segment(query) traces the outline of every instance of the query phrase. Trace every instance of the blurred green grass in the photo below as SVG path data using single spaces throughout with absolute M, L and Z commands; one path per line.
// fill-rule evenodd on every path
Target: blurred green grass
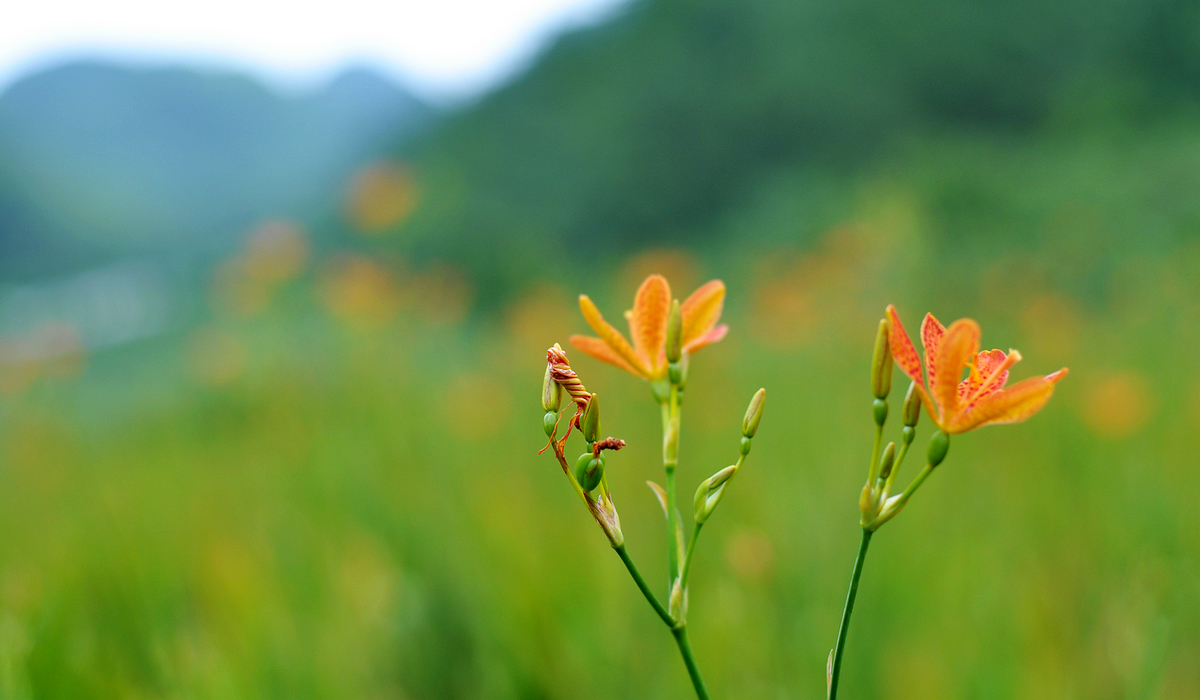
M 876 321 L 889 301 L 912 326 L 927 309 L 946 321 L 969 314 L 983 326 L 985 345 L 1023 350 L 1016 377 L 1072 367 L 1048 408 L 1026 425 L 997 427 L 954 438 L 948 460 L 899 518 L 882 530 L 868 560 L 846 658 L 842 692 L 852 698 L 1183 698 L 1200 696 L 1200 480 L 1194 468 L 1200 382 L 1190 359 L 1200 340 L 1198 141 L 1185 123 L 1117 144 L 1102 134 L 1051 133 L 1029 143 L 930 138 L 863 176 L 800 184 L 786 175 L 725 221 L 732 243 L 653 251 L 620 262 L 562 255 L 562 267 L 480 318 L 462 315 L 471 280 L 443 274 L 439 294 L 420 294 L 430 280 L 385 258 L 319 259 L 260 312 L 216 311 L 204 329 L 87 357 L 85 371 L 9 389 L 0 404 L 0 697 L 683 698 L 691 692 L 672 644 L 542 446 L 538 398 L 545 347 L 585 329 L 572 300 L 586 291 L 615 319 L 645 272 L 662 270 L 681 295 L 711 276 L 727 280 L 729 338 L 695 356 L 684 410 L 680 494 L 735 458 L 741 415 L 754 389 L 768 387 L 767 411 L 746 470 L 704 532 L 694 569 L 689 613 L 694 647 L 716 698 L 819 698 L 857 541 L 857 498 L 871 447 L 868 365 Z M 587 387 L 605 395 L 605 429 L 630 443 L 608 467 L 630 550 L 646 575 L 666 589 L 662 515 L 643 481 L 660 478 L 658 414 L 644 383 L 572 352 Z

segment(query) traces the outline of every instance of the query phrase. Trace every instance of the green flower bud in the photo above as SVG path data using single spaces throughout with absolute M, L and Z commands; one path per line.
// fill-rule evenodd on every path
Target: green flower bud
M 915 437 L 915 428 L 909 426 L 905 426 L 902 430 L 902 438 L 903 442 L 906 446 L 911 444 Z
M 679 301 L 675 299 L 671 304 L 667 325 L 666 346 L 666 357 L 669 363 L 678 363 L 682 355 L 682 315 Z
M 927 463 L 932 467 L 938 466 L 944 459 L 947 453 L 949 445 L 949 440 L 948 435 L 944 432 L 938 429 L 931 437 L 928 448 L 927 455 Z
M 736 474 L 737 466 L 731 465 L 721 470 L 701 483 L 696 492 L 694 500 L 694 518 L 697 523 L 702 524 L 706 521 L 722 498 L 728 481 Z
M 553 437 L 558 418 L 558 414 L 554 411 L 550 411 L 544 414 L 544 421 L 543 419 L 545 433 L 549 437 Z
M 583 453 L 577 460 L 574 470 L 575 479 L 585 491 L 592 491 L 598 486 L 603 476 L 605 461 L 603 456 L 597 457 L 589 453 Z
M 744 456 L 748 455 L 750 451 L 751 447 L 752 440 L 750 438 L 742 437 L 740 443 L 740 454 Z
M 756 433 L 762 416 L 765 400 L 765 388 L 760 388 L 754 395 L 747 409 L 742 426 L 742 430 L 744 438 L 752 438 Z
M 873 415 L 876 425 L 882 427 L 887 420 L 888 412 L 888 406 L 887 402 L 881 399 L 875 399 L 873 402 Z
M 550 365 L 548 363 L 544 377 L 542 392 L 542 407 L 545 412 L 556 412 L 560 407 L 562 391 L 562 387 L 552 378 Z
M 896 454 L 896 447 L 894 442 L 889 442 L 886 446 L 881 457 L 879 473 L 879 477 L 882 481 L 887 479 L 893 467 Z
M 683 376 L 682 367 L 679 362 L 672 362 L 668 364 L 668 379 L 672 385 L 682 385 Z
M 581 421 L 581 426 L 584 439 L 589 443 L 595 442 L 598 438 L 600 431 L 600 422 L 598 400 L 598 394 L 592 393 L 586 409 Z
M 872 391 L 877 400 L 886 398 L 890 390 L 893 363 L 888 340 L 888 324 L 886 320 L 880 320 L 873 353 L 871 375 Z
M 921 413 L 922 403 L 915 382 L 911 382 L 905 397 L 902 411 L 903 425 L 907 427 L 914 427 L 918 422 Z

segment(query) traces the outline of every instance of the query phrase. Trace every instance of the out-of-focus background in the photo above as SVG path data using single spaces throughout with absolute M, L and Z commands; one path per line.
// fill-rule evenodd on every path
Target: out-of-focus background
M 954 437 L 949 458 L 902 515 L 874 538 L 847 651 L 842 694 L 858 699 L 1200 698 L 1200 375 L 1200 10 L 1180 0 L 823 2 L 808 0 L 633 0 L 623 3 L 446 3 L 452 14 L 429 18 L 415 7 L 218 5 L 172 25 L 155 5 L 17 12 L 10 38 L 50 37 L 5 53 L 0 96 L 0 698 L 688 698 L 691 691 L 673 645 L 543 447 L 539 393 L 546 346 L 586 330 L 574 301 L 584 291 L 616 322 L 646 273 L 664 272 L 681 298 L 710 277 L 727 281 L 729 338 L 695 356 L 685 404 L 680 497 L 736 456 L 741 415 L 754 389 L 768 387 L 767 411 L 747 467 L 705 529 L 694 568 L 690 610 L 693 644 L 715 698 L 819 698 L 857 541 L 858 500 L 872 440 L 868 367 L 875 324 L 891 302 L 914 331 L 923 313 L 978 319 L 986 346 L 1023 351 L 1014 379 L 1071 366 L 1052 403 L 1031 422 Z M 660 478 L 658 413 L 645 383 L 572 352 L 587 387 L 605 395 L 605 430 L 629 442 L 608 468 L 632 555 L 666 595 L 663 518 L 644 480 Z M 906 384 L 894 381 L 894 415 Z

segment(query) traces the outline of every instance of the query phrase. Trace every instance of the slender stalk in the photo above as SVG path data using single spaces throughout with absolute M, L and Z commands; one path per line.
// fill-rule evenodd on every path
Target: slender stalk
M 686 624 L 681 624 L 677 627 L 671 628 L 699 700 L 710 700 L 709 694 L 694 657 L 686 631 Z
M 837 640 L 833 655 L 833 663 L 829 681 L 829 687 L 828 700 L 836 700 L 842 660 L 847 633 L 868 546 L 873 532 L 863 528 L 862 539 L 855 563 L 843 613 Z
M 677 516 L 675 474 L 678 458 L 678 446 L 680 427 L 679 390 L 677 385 L 671 385 L 669 401 L 663 406 L 663 458 L 666 481 L 665 488 L 667 495 L 668 559 L 670 579 L 668 583 L 669 589 L 679 576 L 680 570 L 679 554 L 681 533 Z
M 696 523 L 691 537 L 688 546 L 681 573 L 681 586 L 685 591 L 687 587 L 688 576 L 697 539 L 703 524 L 701 523 Z
M 626 550 L 625 546 L 613 547 L 628 570 L 635 582 L 654 610 L 668 627 L 673 627 L 675 622 L 667 610 L 656 597 L 642 576 Z

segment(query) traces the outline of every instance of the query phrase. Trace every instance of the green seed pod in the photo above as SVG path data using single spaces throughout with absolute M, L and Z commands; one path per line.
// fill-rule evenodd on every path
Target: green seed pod
M 949 439 L 947 434 L 938 429 L 931 437 L 928 448 L 927 455 L 927 461 L 930 467 L 937 467 L 944 459 L 947 453 L 949 445 Z
M 550 365 L 548 363 L 544 377 L 542 391 L 542 407 L 545 412 L 556 412 L 559 408 L 561 402 L 562 388 L 552 377 Z
M 672 301 L 668 318 L 666 341 L 666 357 L 669 363 L 678 363 L 682 355 L 682 317 L 680 302 L 676 299 Z
M 872 360 L 871 379 L 873 395 L 878 399 L 885 399 L 890 390 L 893 363 L 888 340 L 888 324 L 886 320 L 881 319 L 878 328 Z
M 917 385 L 913 381 L 908 389 L 905 398 L 902 411 L 903 421 L 903 425 L 907 427 L 914 427 L 918 422 L 921 413 L 922 403 L 919 395 L 917 391 Z
M 597 394 L 592 393 L 588 405 L 581 422 L 582 431 L 584 439 L 589 443 L 595 442 L 598 438 L 600 431 L 600 420 Z
M 765 388 L 760 388 L 754 395 L 747 409 L 742 426 L 742 430 L 744 438 L 752 438 L 756 433 L 762 416 L 765 400 Z
M 911 444 L 915 437 L 915 428 L 909 426 L 905 426 L 902 430 L 902 438 L 903 442 L 906 446 Z
M 678 362 L 672 362 L 668 364 L 668 379 L 672 385 L 678 385 L 682 384 L 683 375 L 682 370 L 682 365 Z
M 585 491 L 592 491 L 598 486 L 603 476 L 605 461 L 603 457 L 596 457 L 589 453 L 583 453 L 577 460 L 574 470 L 575 479 Z
M 873 402 L 873 415 L 876 425 L 882 427 L 887 420 L 888 412 L 888 404 L 883 399 L 875 399 Z
M 750 438 L 742 437 L 740 443 L 740 454 L 744 456 L 749 454 L 751 447 L 752 440 Z
M 896 454 L 896 447 L 894 442 L 889 442 L 886 446 L 881 457 L 879 473 L 879 478 L 883 480 L 887 479 L 893 467 Z
M 554 411 L 550 411 L 544 414 L 544 421 L 543 419 L 545 433 L 548 437 L 552 437 L 555 431 L 555 427 L 558 419 L 558 414 Z

